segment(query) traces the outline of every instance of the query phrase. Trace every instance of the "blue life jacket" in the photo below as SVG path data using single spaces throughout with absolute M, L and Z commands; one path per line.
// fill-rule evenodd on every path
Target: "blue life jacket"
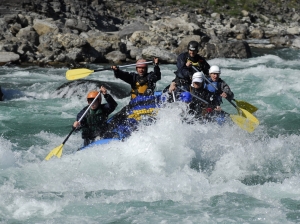
M 210 80 L 211 81 L 211 85 L 210 83 L 206 84 L 206 88 L 209 92 L 214 93 L 218 90 L 217 89 L 219 90 L 218 82 L 213 82 Z
M 213 101 L 213 99 L 218 101 L 220 105 L 221 102 L 222 104 L 222 97 L 220 96 L 221 90 L 221 83 L 219 82 L 213 82 L 210 77 L 209 79 L 207 79 L 211 82 L 209 83 L 205 83 L 204 88 L 208 90 L 212 95 L 210 99 L 210 101 Z

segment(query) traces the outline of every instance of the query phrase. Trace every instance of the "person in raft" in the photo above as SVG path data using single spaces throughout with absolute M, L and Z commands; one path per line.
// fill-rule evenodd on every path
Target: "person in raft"
M 158 58 L 153 58 L 154 64 L 154 71 L 148 72 L 148 63 L 143 59 L 139 59 L 136 63 L 136 72 L 129 72 L 123 71 L 118 68 L 119 67 L 114 65 L 110 67 L 114 70 L 114 74 L 116 78 L 119 78 L 125 82 L 131 85 L 131 99 L 134 99 L 136 96 L 141 95 L 153 95 L 155 91 L 156 83 L 158 81 L 161 79 L 161 74 L 159 66 Z
M 193 69 L 194 66 L 197 70 L 202 71 L 207 77 L 209 74 L 209 70 L 210 66 L 204 57 L 203 57 L 198 54 L 199 50 L 199 43 L 196 41 L 190 41 L 187 47 L 187 51 L 180 54 L 177 58 L 177 71 L 174 72 L 176 76 L 174 80 L 171 82 L 175 82 L 177 86 L 181 87 L 187 91 L 189 91 L 190 86 L 192 83 L 192 75 L 196 72 L 194 68 Z
M 82 137 L 84 141 L 84 147 L 96 140 L 100 139 L 106 132 L 107 126 L 108 115 L 112 113 L 116 108 L 118 104 L 116 102 L 111 95 L 107 93 L 107 89 L 103 86 L 99 87 L 101 93 L 98 97 L 99 92 L 95 90 L 89 92 L 87 96 L 87 101 L 89 105 L 85 106 L 77 115 L 77 118 L 73 125 L 73 127 L 79 130 L 82 129 Z M 88 107 L 93 101 L 97 96 L 98 98 L 93 104 L 83 119 L 79 123 L 78 121 L 84 113 Z M 101 95 L 102 94 L 107 103 L 101 104 L 102 99 Z

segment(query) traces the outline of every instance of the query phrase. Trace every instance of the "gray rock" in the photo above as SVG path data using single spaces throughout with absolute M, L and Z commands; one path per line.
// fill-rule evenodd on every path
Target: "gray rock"
M 90 29 L 87 24 L 83 23 L 81 20 L 75 19 L 67 19 L 65 23 L 65 27 L 72 29 L 75 29 L 81 31 L 81 32 L 85 32 L 89 30 Z
M 33 27 L 40 36 L 48 33 L 52 33 L 56 31 L 58 29 L 57 25 L 53 22 L 52 22 L 45 20 L 35 19 L 33 22 Z
M 142 56 L 144 59 L 151 60 L 155 57 L 158 57 L 160 61 L 160 62 L 165 63 L 176 63 L 177 59 L 177 55 L 166 50 L 162 49 L 158 47 L 152 46 L 151 46 L 144 48 L 142 51 Z
M 66 55 L 66 58 L 68 58 L 68 60 L 73 61 L 78 61 L 83 60 L 83 50 L 80 48 L 73 48 L 71 49 L 70 49 Z
M 16 37 L 20 39 L 20 40 L 24 40 L 28 41 L 37 46 L 39 43 L 39 36 L 35 30 L 30 26 L 27 26 L 27 27 L 20 29 L 18 33 L 17 32 Z
M 264 31 L 264 30 L 260 28 L 256 28 L 254 29 L 250 32 L 250 36 L 253 38 L 257 39 L 261 39 L 264 38 L 264 34 L 265 36 Z
M 241 41 L 235 41 L 237 42 L 224 43 L 212 44 L 208 43 L 206 46 L 206 53 L 205 57 L 209 59 L 212 58 L 218 57 L 219 58 L 240 58 L 238 59 L 245 58 L 250 58 L 252 55 L 250 48 L 247 42 Z
M 11 62 L 15 62 L 19 60 L 20 58 L 20 56 L 19 55 L 12 52 L 0 52 L 0 62 L 1 64 Z
M 128 38 L 136 31 L 149 31 L 149 26 L 142 23 L 138 21 L 136 22 L 134 22 L 128 25 L 123 27 L 122 30 L 119 31 L 118 34 L 120 37 L 121 38 Z
M 290 46 L 292 42 L 290 39 L 290 37 L 286 35 L 287 36 L 275 36 L 270 38 L 270 43 L 277 47 L 283 47 Z
M 123 53 L 119 51 L 112 51 L 105 55 L 105 57 L 107 60 L 116 64 L 123 62 L 127 61 L 126 60 L 126 55 Z
M 292 47 L 300 49 L 300 37 L 298 37 L 294 39 L 292 43 Z

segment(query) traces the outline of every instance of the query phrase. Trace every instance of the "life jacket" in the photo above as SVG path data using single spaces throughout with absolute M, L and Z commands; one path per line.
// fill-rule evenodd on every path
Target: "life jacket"
M 214 82 L 210 80 L 210 84 L 209 82 L 206 86 L 206 88 L 209 92 L 213 93 L 217 92 L 217 88 L 219 91 L 218 82 Z
M 83 125 L 82 130 L 82 138 L 94 139 L 96 137 L 101 135 L 105 130 L 106 123 L 107 119 L 107 115 L 105 115 L 101 109 L 102 108 L 97 108 L 99 109 L 89 111 L 86 116 L 86 123 Z
M 203 73 L 204 69 L 204 62 L 205 62 L 203 58 L 202 60 L 202 57 L 197 54 L 194 58 L 191 58 L 189 55 L 186 60 L 188 63 L 188 61 L 192 62 L 192 65 L 198 69 L 196 70 L 202 71 Z M 195 72 L 193 69 L 193 73 Z
M 194 109 L 194 114 L 195 118 L 203 117 L 209 112 L 211 111 L 207 110 L 212 108 L 208 108 L 208 105 L 202 101 L 198 99 L 195 97 L 193 101 L 190 105 L 190 107 L 193 111 Z M 208 91 L 204 89 L 197 89 L 193 87 L 190 87 L 190 92 L 195 95 L 208 102 L 210 101 L 207 99 L 208 95 Z
M 134 89 L 133 87 L 130 93 L 131 95 L 131 99 L 134 99 L 136 96 L 141 95 L 151 95 L 151 94 L 153 91 L 153 85 L 155 88 L 155 84 L 152 83 L 152 89 L 151 87 L 151 83 L 149 83 L 148 76 L 148 75 L 146 76 L 138 77 L 138 79 L 136 83 Z
M 221 83 L 219 82 L 214 82 L 209 78 L 210 83 L 205 83 L 205 87 L 203 88 L 206 88 L 209 92 L 210 93 L 211 93 L 210 97 L 210 101 L 213 102 L 213 101 L 218 104 L 222 103 L 222 97 L 220 96 L 221 92 Z

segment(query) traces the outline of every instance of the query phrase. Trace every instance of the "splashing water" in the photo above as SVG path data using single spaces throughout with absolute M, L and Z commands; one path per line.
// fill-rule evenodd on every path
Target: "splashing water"
M 208 61 L 210 65 L 219 65 L 222 69 L 221 77 L 229 84 L 237 99 L 246 101 L 258 107 L 258 111 L 254 114 L 260 121 L 259 127 L 251 134 L 244 131 L 230 121 L 221 126 L 217 124 L 187 124 L 181 121 L 180 116 L 185 108 L 168 106 L 161 109 L 154 124 L 149 126 L 141 124 L 138 131 L 123 142 L 116 141 L 77 152 L 82 143 L 81 133 L 74 133 L 64 146 L 62 159 L 54 157 L 48 161 L 44 161 L 45 156 L 54 148 L 60 145 L 70 131 L 76 115 L 86 104 L 84 97 L 87 89 L 94 89 L 95 85 L 65 88 L 59 92 L 55 89 L 67 82 L 65 76 L 66 68 L 29 68 L 25 70 L 12 68 L 1 67 L 0 80 L 5 99 L 0 106 L 0 197 L 0 222 L 7 223 L 199 223 L 299 223 L 300 187 L 299 123 L 300 119 L 298 94 L 300 87 L 297 77 L 300 69 L 299 61 L 300 55 L 297 51 L 287 50 L 280 50 L 257 55 L 249 59 L 215 59 Z M 160 90 L 167 86 L 174 77 L 175 65 L 161 65 L 162 79 L 156 87 Z M 87 79 L 118 83 L 123 82 L 114 78 L 112 70 L 90 75 Z M 129 97 L 120 99 L 114 96 L 119 105 L 115 113 L 129 102 Z M 227 113 L 235 114 L 236 110 L 227 101 L 222 106 Z

